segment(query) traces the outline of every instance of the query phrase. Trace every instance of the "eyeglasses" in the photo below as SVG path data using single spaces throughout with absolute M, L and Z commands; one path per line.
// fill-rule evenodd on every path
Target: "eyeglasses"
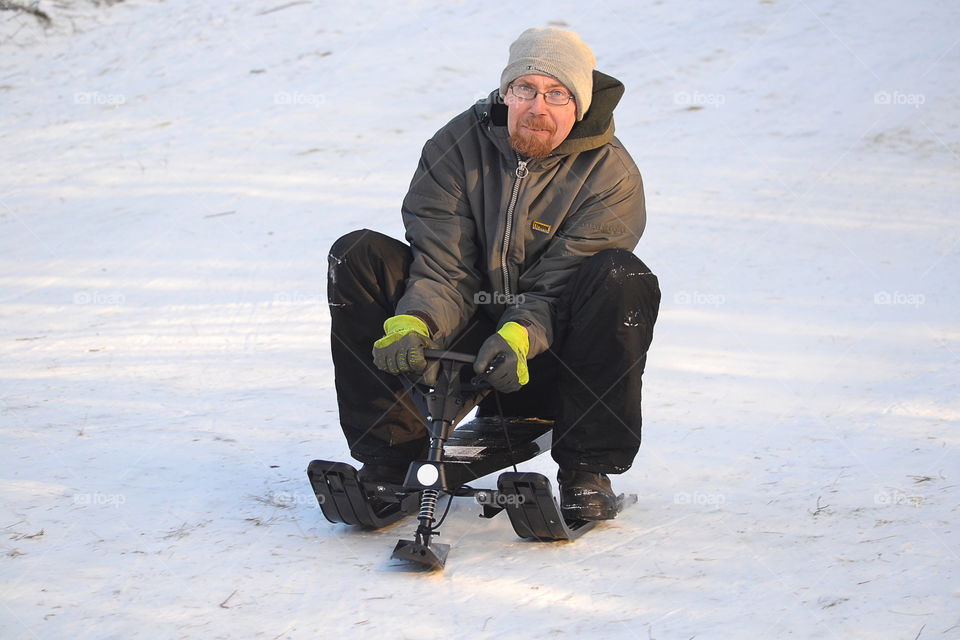
M 514 85 L 512 84 L 508 87 L 514 96 L 522 100 L 534 100 L 538 94 L 543 95 L 545 103 L 555 106 L 563 106 L 569 103 L 575 97 L 559 90 L 553 90 L 545 92 L 541 92 L 532 87 L 525 85 Z

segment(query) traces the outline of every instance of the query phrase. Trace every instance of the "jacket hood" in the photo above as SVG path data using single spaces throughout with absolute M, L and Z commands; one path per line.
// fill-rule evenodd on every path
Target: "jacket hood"
M 615 127 L 613 117 L 613 111 L 618 104 L 624 92 L 624 85 L 616 78 L 594 70 L 593 75 L 593 90 L 591 106 L 581 121 L 576 122 L 569 135 L 552 153 L 557 154 L 577 153 L 601 146 L 613 140 Z
M 567 137 L 550 155 L 555 156 L 578 153 L 603 146 L 613 139 L 615 129 L 613 113 L 624 92 L 624 85 L 617 79 L 594 69 L 593 74 L 593 89 L 591 106 L 582 120 L 576 122 Z M 476 109 L 484 114 L 480 118 L 489 116 L 490 122 L 497 127 L 503 127 L 501 137 L 506 139 L 507 107 L 499 96 L 499 89 L 491 92 L 488 102 L 479 104 Z M 489 114 L 485 113 L 489 108 Z

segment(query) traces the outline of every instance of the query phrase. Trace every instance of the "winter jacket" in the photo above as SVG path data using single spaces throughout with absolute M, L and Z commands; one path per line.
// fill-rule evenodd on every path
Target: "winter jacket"
M 592 104 L 584 119 L 576 123 L 567 138 L 547 157 L 525 161 L 508 145 L 506 108 L 496 91 L 449 122 L 427 141 L 401 210 L 413 258 L 406 289 L 395 313 L 415 315 L 424 319 L 439 344 L 444 345 L 462 331 L 480 308 L 502 324 L 512 320 L 526 326 L 530 340 L 530 358 L 546 350 L 553 342 L 555 301 L 583 259 L 607 248 L 635 249 L 645 225 L 645 206 L 641 176 L 631 157 L 614 135 L 613 111 L 624 91 L 621 82 L 595 70 Z

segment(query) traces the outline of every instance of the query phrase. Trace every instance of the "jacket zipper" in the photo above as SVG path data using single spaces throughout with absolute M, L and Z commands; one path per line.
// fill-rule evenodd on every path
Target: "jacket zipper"
M 508 207 L 501 260 L 501 266 L 504 282 L 504 292 L 506 296 L 511 296 L 508 260 L 509 246 L 512 234 L 513 216 L 518 197 L 522 179 L 528 175 L 527 162 L 522 160 L 519 154 L 516 154 L 518 165 L 515 172 L 516 178 L 513 188 L 510 202 Z

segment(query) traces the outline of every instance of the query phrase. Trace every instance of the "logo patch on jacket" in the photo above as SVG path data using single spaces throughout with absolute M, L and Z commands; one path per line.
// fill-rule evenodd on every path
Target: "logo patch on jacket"
M 542 222 L 536 221 L 531 222 L 531 228 L 536 231 L 539 231 L 543 233 L 549 233 L 552 227 L 548 224 Z

